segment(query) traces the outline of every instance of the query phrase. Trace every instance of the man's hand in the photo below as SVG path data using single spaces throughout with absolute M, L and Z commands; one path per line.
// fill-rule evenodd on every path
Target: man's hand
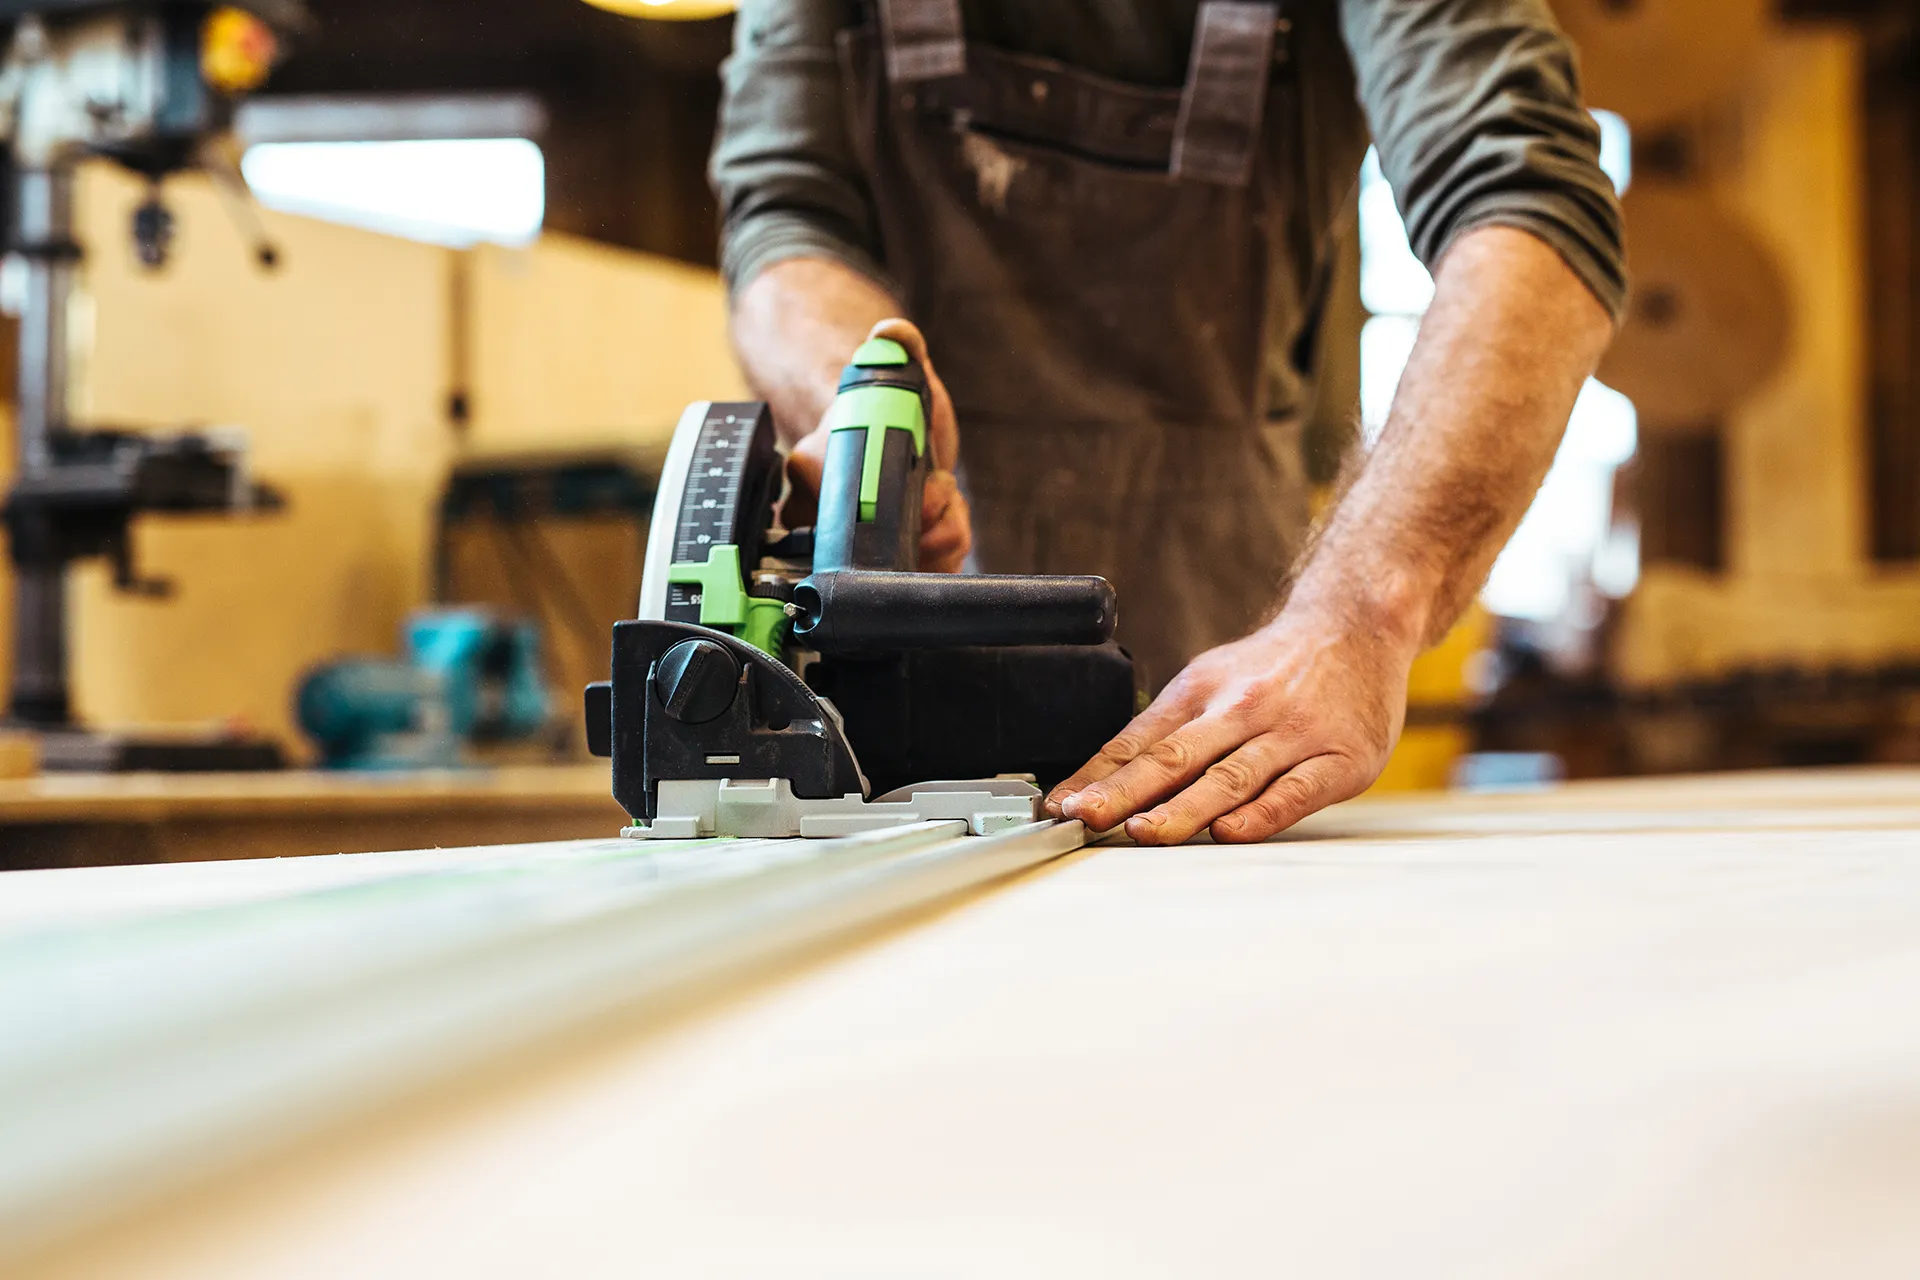
M 1047 811 L 1054 816 L 1078 819 L 1097 832 L 1125 823 L 1125 834 L 1140 844 L 1179 844 L 1207 829 L 1218 842 L 1263 841 L 1320 808 L 1358 795 L 1379 775 L 1403 725 L 1408 672 L 1419 638 L 1366 627 L 1360 619 L 1306 609 L 1290 611 L 1246 638 L 1202 654 L 1096 758 L 1048 796 Z
M 902 344 L 924 368 L 931 388 L 932 418 L 929 426 L 934 468 L 925 487 L 919 555 L 922 572 L 959 572 L 971 547 L 970 511 L 955 476 L 959 450 L 959 431 L 951 399 L 928 356 L 925 338 L 912 323 L 898 318 L 881 321 L 870 331 L 869 338 L 889 338 Z M 788 474 L 793 486 L 782 519 L 790 528 L 808 522 L 815 508 L 830 434 L 824 421 L 794 444 L 788 459 Z
M 1463 234 L 1439 267 L 1437 290 L 1381 439 L 1312 548 L 1280 615 L 1251 636 L 1202 654 L 1103 752 L 1048 798 L 1048 811 L 1103 831 L 1120 824 L 1140 844 L 1177 844 L 1206 829 L 1221 841 L 1263 840 L 1320 808 L 1357 795 L 1377 778 L 1403 727 L 1409 668 L 1422 646 L 1439 641 L 1469 602 L 1546 474 L 1578 393 L 1611 335 L 1611 318 L 1554 250 L 1524 231 L 1491 226 Z
M 812 522 L 824 462 L 827 433 L 819 429 L 834 399 L 841 371 L 865 336 L 890 338 L 905 345 L 926 368 L 932 388 L 931 446 L 935 468 L 926 487 L 919 566 L 925 571 L 959 571 L 971 547 L 971 517 L 954 475 L 959 453 L 958 429 L 951 398 L 928 359 L 925 340 L 915 326 L 899 318 L 901 304 L 875 282 L 835 259 L 802 257 L 779 261 L 760 272 L 733 300 L 731 324 L 736 353 L 755 393 L 770 404 L 781 441 L 789 447 L 788 475 L 794 485 L 782 517 L 791 528 Z

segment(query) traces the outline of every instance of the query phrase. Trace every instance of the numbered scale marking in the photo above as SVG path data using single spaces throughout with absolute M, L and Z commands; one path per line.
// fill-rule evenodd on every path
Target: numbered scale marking
M 743 504 L 758 504 L 761 497 L 750 473 L 763 406 L 749 404 L 713 404 L 705 416 L 689 461 L 674 534 L 672 563 L 705 563 L 713 545 L 740 545 L 745 555 L 752 525 L 761 513 L 743 511 Z M 699 622 L 702 589 L 696 584 L 673 583 L 667 588 L 666 619 L 676 621 Z

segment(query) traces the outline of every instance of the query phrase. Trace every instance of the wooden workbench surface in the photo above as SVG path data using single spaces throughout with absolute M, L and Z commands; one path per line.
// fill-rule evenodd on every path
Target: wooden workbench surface
M 160 820 L 212 816 L 277 816 L 316 812 L 388 813 L 451 808 L 469 809 L 509 806 L 531 799 L 579 800 L 603 806 L 610 803 L 607 765 L 601 762 L 567 766 L 513 766 L 487 769 L 379 772 L 290 771 L 222 774 L 46 774 L 24 779 L 0 780 L 0 824 Z
M 1580 786 L 1532 796 L 1364 801 L 1316 818 L 1290 840 L 1253 848 L 1089 849 L 995 891 L 673 1015 L 623 1023 L 385 1115 L 106 1229 L 44 1262 L 45 1276 L 220 1277 L 626 1275 L 770 1276 L 1915 1276 L 1920 1263 L 1920 772 L 1874 771 Z
M 0 781 L 0 869 L 312 855 L 418 846 L 476 844 L 490 841 L 578 838 L 615 834 L 627 819 L 611 797 L 608 765 L 601 762 L 572 765 L 525 765 L 456 770 L 373 772 L 296 771 L 224 774 L 50 774 Z

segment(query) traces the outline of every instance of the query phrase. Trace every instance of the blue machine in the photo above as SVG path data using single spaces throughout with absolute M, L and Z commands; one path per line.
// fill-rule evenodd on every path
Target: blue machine
M 530 623 L 507 621 L 483 609 L 427 610 L 411 616 L 403 631 L 407 659 L 349 658 L 310 671 L 297 693 L 297 715 L 302 728 L 316 741 L 328 768 L 389 769 L 457 766 L 469 762 L 468 747 L 474 743 L 524 742 L 538 737 L 553 725 L 553 704 L 541 665 L 538 631 Z

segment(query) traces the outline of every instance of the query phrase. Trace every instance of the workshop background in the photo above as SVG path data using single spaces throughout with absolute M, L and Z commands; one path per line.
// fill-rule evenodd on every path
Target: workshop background
M 477 606 L 490 625 L 533 640 L 521 653 L 549 690 L 526 730 L 491 744 L 419 724 L 406 745 L 336 744 L 337 764 L 520 764 L 584 759 L 577 690 L 604 673 L 608 629 L 635 601 L 653 473 L 684 404 L 745 394 L 725 337 L 706 161 L 731 23 L 721 4 L 634 2 L 629 16 L 570 0 L 314 0 L 315 25 L 239 117 L 241 160 L 258 212 L 193 173 L 166 184 L 178 231 L 165 267 L 144 267 L 128 228 L 145 186 L 119 168 L 90 163 L 78 184 L 78 237 L 88 251 L 70 318 L 69 376 L 76 420 L 136 429 L 239 428 L 253 474 L 285 496 L 283 508 L 234 516 L 140 519 L 132 541 L 139 574 L 175 583 L 166 599 L 119 591 L 101 562 L 76 567 L 69 624 L 76 720 L 97 729 L 262 735 L 301 765 L 324 755 L 298 710 L 303 682 L 349 661 L 420 662 L 422 610 Z M 1554 0 L 1576 40 L 1628 218 L 1634 280 L 1624 332 L 1580 406 L 1552 476 L 1467 622 L 1417 670 L 1407 737 L 1382 787 L 1500 786 L 1571 777 L 1920 759 L 1920 201 L 1920 45 L 1908 0 Z M 1380 425 L 1430 291 L 1372 163 L 1359 181 L 1310 437 L 1321 479 Z M 12 321 L 0 338 L 0 402 L 14 403 Z M 34 770 L 32 735 L 14 735 L 5 757 L 16 774 Z M 19 307 L 9 267 L 0 304 Z

